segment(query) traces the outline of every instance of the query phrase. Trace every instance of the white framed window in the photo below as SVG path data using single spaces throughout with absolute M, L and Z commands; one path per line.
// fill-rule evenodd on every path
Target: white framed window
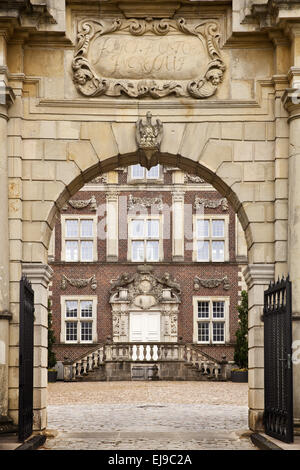
M 196 215 L 194 218 L 194 247 L 193 260 L 199 262 L 224 262 L 229 260 L 229 243 L 228 245 L 229 236 L 228 229 L 229 219 L 229 215 L 219 216 L 200 216 Z
M 136 165 L 132 165 L 129 167 L 128 176 L 128 182 L 135 183 L 133 182 L 140 183 L 145 183 L 149 181 L 161 181 L 163 176 L 162 169 L 161 165 L 157 165 L 150 168 L 149 170 L 143 167 L 139 164 L 134 164 Z
M 129 217 L 128 230 L 128 260 L 135 262 L 157 262 L 163 259 L 162 227 L 162 215 L 157 216 L 135 216 Z
M 96 325 L 97 313 L 97 296 L 61 296 L 61 343 L 92 343 L 97 341 Z
M 62 239 L 62 245 L 61 258 L 63 261 L 78 262 L 91 262 L 97 260 L 97 216 L 79 215 L 74 216 L 72 215 L 61 215 Z
M 195 343 L 202 344 L 224 344 L 229 341 L 229 297 L 220 298 L 218 297 L 194 297 L 193 300 L 194 322 L 194 333 L 193 338 Z

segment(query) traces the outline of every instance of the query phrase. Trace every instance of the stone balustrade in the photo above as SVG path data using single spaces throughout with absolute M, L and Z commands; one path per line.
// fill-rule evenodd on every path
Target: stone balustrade
M 194 369 L 199 371 L 201 375 L 211 377 L 217 380 L 221 378 L 226 380 L 226 369 L 223 364 L 215 360 L 215 359 L 200 351 L 191 344 L 173 343 L 154 343 L 133 342 L 131 343 L 115 343 L 98 346 L 96 350 L 89 353 L 72 362 L 64 362 L 64 381 L 73 381 L 86 376 L 91 372 L 108 363 L 120 362 L 121 363 L 152 363 L 173 362 L 184 363 Z

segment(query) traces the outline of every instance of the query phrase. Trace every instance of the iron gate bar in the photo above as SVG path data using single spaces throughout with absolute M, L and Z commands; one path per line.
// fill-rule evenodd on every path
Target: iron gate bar
M 265 398 L 264 421 L 265 430 L 266 434 L 288 443 L 293 442 L 294 435 L 293 428 L 293 385 L 292 364 L 291 360 L 292 354 L 292 287 L 289 277 L 270 284 L 269 288 L 264 293 L 264 376 Z
M 19 420 L 18 435 L 19 441 L 23 441 L 32 434 L 33 424 L 33 344 L 34 322 L 34 292 L 30 283 L 24 275 L 20 282 L 20 322 L 19 345 Z

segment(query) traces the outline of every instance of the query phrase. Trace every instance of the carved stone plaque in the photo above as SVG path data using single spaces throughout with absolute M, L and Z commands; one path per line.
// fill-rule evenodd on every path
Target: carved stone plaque
M 159 98 L 172 94 L 189 97 L 200 98 L 207 98 L 213 95 L 222 81 L 225 68 L 219 49 L 219 26 L 216 21 L 188 22 L 183 18 L 176 20 L 171 19 L 153 20 L 136 19 L 92 20 L 83 20 L 78 25 L 77 45 L 72 65 L 74 82 L 79 92 L 87 96 L 97 96 L 101 95 L 116 96 L 123 94 L 128 97 L 137 98 L 148 96 L 155 98 Z

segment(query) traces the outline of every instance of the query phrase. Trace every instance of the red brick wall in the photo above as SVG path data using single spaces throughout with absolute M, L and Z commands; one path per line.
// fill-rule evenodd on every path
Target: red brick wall
M 220 359 L 225 354 L 230 361 L 233 357 L 233 349 L 232 344 L 235 340 L 235 333 L 238 326 L 236 307 L 238 303 L 238 265 L 235 260 L 235 216 L 233 210 L 223 211 L 221 207 L 214 209 L 205 209 L 205 214 L 229 214 L 229 262 L 223 263 L 192 263 L 192 251 L 186 251 L 184 262 L 172 262 L 172 225 L 170 217 L 170 238 L 164 240 L 164 261 L 160 263 L 152 263 L 155 269 L 155 274 L 160 275 L 167 271 L 179 282 L 182 292 L 181 301 L 178 318 L 178 335 L 185 342 L 193 342 L 193 296 L 230 296 L 230 344 L 217 346 L 202 346 L 203 351 Z M 52 295 L 53 325 L 57 342 L 56 349 L 58 360 L 62 360 L 66 357 L 73 359 L 91 349 L 92 345 L 68 345 L 60 344 L 61 314 L 60 295 L 98 295 L 97 318 L 97 326 L 98 342 L 102 342 L 112 335 L 112 322 L 111 307 L 109 303 L 109 293 L 110 281 L 117 278 L 122 272 L 135 272 L 137 263 L 128 263 L 127 258 L 127 240 L 119 240 L 119 263 L 106 263 L 106 247 L 105 240 L 98 239 L 98 261 L 91 263 L 74 263 L 61 261 L 61 224 L 57 223 L 55 233 L 55 262 L 50 264 L 54 271 L 51 289 Z M 228 277 L 231 286 L 230 290 L 224 290 L 222 285 L 217 288 L 211 289 L 201 287 L 199 290 L 194 290 L 193 280 L 196 275 L 204 279 Z M 62 290 L 60 286 L 61 280 L 63 274 L 70 278 L 88 278 L 95 275 L 97 280 L 97 290 L 92 290 L 90 285 L 84 288 L 76 288 L 68 285 L 66 290 Z M 158 189 L 151 191 L 136 191 L 133 186 L 132 191 L 119 193 L 122 197 L 132 194 L 136 197 L 143 197 L 152 198 L 161 196 L 165 205 L 172 206 L 172 192 L 163 192 Z M 98 205 L 106 204 L 105 192 L 81 191 L 71 199 L 90 199 L 94 194 Z M 63 211 L 62 214 L 96 214 L 88 207 L 83 210 L 77 210 L 69 207 L 67 211 Z M 201 191 L 201 198 L 221 199 L 221 195 L 215 191 Z M 195 197 L 200 194 L 196 191 L 185 192 L 185 204 L 194 204 Z M 119 184 L 126 184 L 127 174 L 119 171 Z M 164 173 L 165 183 L 171 184 L 170 173 Z M 100 223 L 105 213 L 102 213 L 99 219 Z M 187 238 L 184 242 L 192 242 Z

